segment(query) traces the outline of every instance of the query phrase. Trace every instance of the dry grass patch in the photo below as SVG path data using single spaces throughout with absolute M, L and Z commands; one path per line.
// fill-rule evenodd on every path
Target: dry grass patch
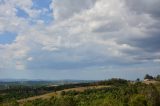
M 99 89 L 109 87 L 111 86 L 87 86 L 89 87 L 84 87 L 72 88 L 63 90 L 49 93 L 37 96 L 31 97 L 24 99 L 23 99 L 17 101 L 21 104 L 25 103 L 23 102 L 32 101 L 38 99 L 49 99 L 54 96 L 59 96 L 61 93 L 63 91 L 67 92 L 68 91 L 74 91 L 83 92 L 88 89 Z

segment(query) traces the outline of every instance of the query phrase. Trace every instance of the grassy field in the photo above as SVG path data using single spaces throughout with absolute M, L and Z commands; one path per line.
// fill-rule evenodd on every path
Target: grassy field
M 64 92 L 71 91 L 75 91 L 82 92 L 88 89 L 98 89 L 110 87 L 111 86 L 87 86 L 89 87 L 84 87 L 72 88 L 59 91 L 55 92 L 48 93 L 43 95 L 31 97 L 24 99 L 19 100 L 17 101 L 21 104 L 23 104 L 24 102 L 31 101 L 38 99 L 48 99 L 54 96 L 58 96 L 62 93 L 60 92 L 66 91 Z

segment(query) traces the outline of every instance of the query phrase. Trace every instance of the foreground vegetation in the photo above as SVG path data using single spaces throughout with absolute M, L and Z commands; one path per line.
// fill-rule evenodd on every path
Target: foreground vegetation
M 159 93 L 155 87 L 153 86 L 155 85 L 147 85 L 139 83 L 132 85 L 126 85 L 119 87 L 115 87 L 100 89 L 89 89 L 83 92 L 69 91 L 64 93 L 59 97 L 53 97 L 47 100 L 48 99 L 39 99 L 32 101 L 27 102 L 23 105 L 26 106 L 160 106 L 160 98 Z
M 158 79 L 157 83 L 151 84 L 153 83 L 147 84 L 138 80 L 134 82 L 129 81 L 120 79 L 111 79 L 111 80 L 95 82 L 93 83 L 88 83 L 74 84 L 64 85 L 57 87 L 49 88 L 48 92 L 52 91 L 50 90 L 52 89 L 54 93 L 61 91 L 59 95 L 56 95 L 46 99 L 42 98 L 36 99 L 29 101 L 22 102 L 16 101 L 20 98 L 11 98 L 7 101 L 1 101 L 1 105 L 0 106 L 160 106 L 160 84 Z M 91 88 L 86 89 L 82 92 L 83 91 L 71 90 L 63 90 L 63 89 L 80 87 L 85 86 L 83 87 L 94 86 L 103 86 L 101 85 L 109 86 L 96 89 L 89 89 Z M 2 100 L 1 97 L 0 100 Z

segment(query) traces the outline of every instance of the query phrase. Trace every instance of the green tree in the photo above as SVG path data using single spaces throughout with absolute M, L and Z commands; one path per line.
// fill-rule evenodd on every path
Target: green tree
M 160 81 L 160 75 L 157 75 L 156 80 Z
M 140 82 L 140 79 L 138 78 L 137 77 L 136 82 Z
M 152 76 L 148 74 L 146 74 L 144 78 L 145 79 L 153 79 L 153 76 Z

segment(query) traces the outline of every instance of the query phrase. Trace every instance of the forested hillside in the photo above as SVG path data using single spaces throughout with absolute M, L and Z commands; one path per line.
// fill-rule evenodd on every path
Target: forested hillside
M 25 87 L 3 90 L 1 90 L 0 100 L 1 104 L 0 106 L 160 106 L 160 83 L 158 77 L 156 77 L 151 79 L 147 79 L 148 82 L 144 81 L 139 81 L 138 79 L 135 81 L 129 81 L 121 79 L 113 79 L 95 82 L 88 83 L 70 84 L 58 86 L 51 87 L 29 88 Z M 52 93 L 53 91 L 54 95 L 44 98 L 42 94 Z M 33 99 L 27 99 L 28 97 L 35 96 L 39 96 L 37 95 L 42 95 L 37 99 L 33 97 Z M 26 102 L 25 100 L 24 98 L 26 98 Z

